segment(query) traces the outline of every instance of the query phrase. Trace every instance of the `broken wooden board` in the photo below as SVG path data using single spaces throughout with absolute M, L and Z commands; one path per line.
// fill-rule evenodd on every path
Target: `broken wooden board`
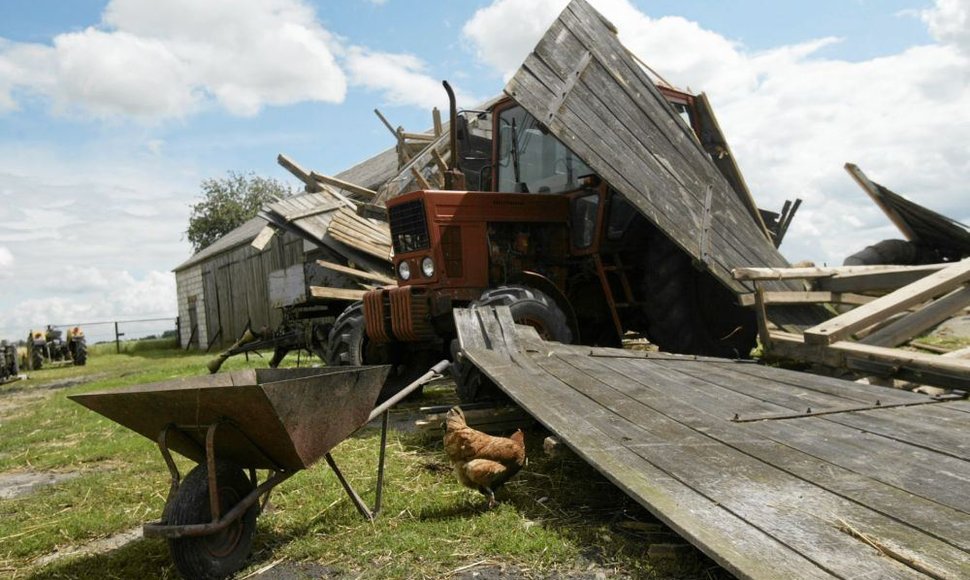
M 859 167 L 851 163 L 846 163 L 844 168 L 901 232 L 906 239 L 941 253 L 941 259 L 958 260 L 970 256 L 970 228 L 959 222 L 924 207 L 897 194 L 885 187 L 870 180 Z
M 946 268 L 873 301 L 861 306 L 812 328 L 805 330 L 804 334 L 806 343 L 815 344 L 829 344 L 845 338 L 891 315 L 953 291 L 970 282 L 970 259 L 950 265 Z
M 788 264 L 764 235 L 763 230 L 692 133 L 617 39 L 614 28 L 584 0 L 573 0 L 554 23 L 504 90 L 690 255 L 729 288 L 740 294 L 752 289 L 731 276 L 731 268 L 751 265 L 784 267 Z M 772 284 L 771 290 L 799 290 L 797 286 L 783 281 Z
M 909 578 L 916 577 L 961 578 L 970 575 L 970 452 L 970 403 L 962 401 L 939 402 L 920 394 L 864 385 L 744 362 L 545 343 L 514 325 L 507 307 L 468 310 L 459 326 L 463 357 L 480 369 L 522 407 L 584 459 L 644 507 L 734 575 L 741 578 Z

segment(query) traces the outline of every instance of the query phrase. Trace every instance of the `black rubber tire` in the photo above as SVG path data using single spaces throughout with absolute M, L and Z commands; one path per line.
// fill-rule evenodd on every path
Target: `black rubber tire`
M 35 348 L 31 350 L 30 354 L 31 364 L 31 370 L 38 370 L 42 369 L 43 363 L 43 356 L 39 349 Z
M 897 239 L 883 240 L 849 256 L 844 260 L 843 265 L 847 266 L 868 265 L 915 265 L 924 263 L 919 246 L 911 242 Z
M 471 306 L 495 306 L 504 305 L 509 307 L 514 321 L 520 324 L 527 324 L 534 327 L 543 339 L 568 344 L 572 342 L 573 335 L 568 323 L 568 317 L 553 299 L 541 291 L 523 285 L 508 285 L 486 290 L 479 299 L 473 302 Z
M 508 306 L 514 320 L 518 323 L 532 325 L 544 339 L 567 344 L 571 343 L 573 337 L 566 315 L 553 299 L 541 291 L 526 286 L 509 285 L 486 290 L 479 299 L 473 302 L 471 306 Z M 469 403 L 485 401 L 507 401 L 507 395 L 502 391 L 476 367 L 470 363 L 458 359 L 457 343 L 452 347 L 453 371 L 456 383 L 456 392 L 461 403 Z
M 330 332 L 326 349 L 326 361 L 329 366 L 358 366 L 366 364 L 378 364 L 378 362 L 365 362 L 368 344 L 364 323 L 363 302 L 355 302 L 345 309 L 337 319 Z
M 82 366 L 86 365 L 87 356 L 86 343 L 83 341 L 75 341 L 74 343 L 73 364 L 76 366 Z
M 646 263 L 641 288 L 644 299 L 643 313 L 646 320 L 646 329 L 649 340 L 665 352 L 734 358 L 749 358 L 756 341 L 757 326 L 754 313 L 740 306 L 733 294 L 710 275 L 694 268 L 689 256 L 661 233 L 655 232 L 650 237 L 645 255 Z
M 171 557 L 180 575 L 187 579 L 211 579 L 227 577 L 242 568 L 250 552 L 260 504 L 256 502 L 239 518 L 222 531 L 213 535 L 172 539 L 168 541 Z M 166 507 L 164 519 L 168 525 L 179 525 L 211 522 L 207 465 L 203 463 L 196 466 L 182 481 L 174 498 Z M 219 490 L 221 515 L 226 513 L 254 489 L 253 484 L 240 467 L 228 461 L 216 461 L 216 474 Z

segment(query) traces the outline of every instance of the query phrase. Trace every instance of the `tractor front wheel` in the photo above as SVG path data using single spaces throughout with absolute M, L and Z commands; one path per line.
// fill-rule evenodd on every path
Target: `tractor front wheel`
M 479 299 L 472 303 L 472 307 L 493 306 L 508 306 L 514 321 L 519 324 L 532 326 L 543 339 L 567 344 L 572 342 L 573 336 L 565 314 L 555 301 L 543 292 L 526 286 L 509 285 L 486 290 Z M 464 403 L 492 400 L 500 401 L 506 397 L 496 385 L 469 362 L 458 360 L 456 344 L 452 355 L 455 362 L 453 368 L 459 400 Z

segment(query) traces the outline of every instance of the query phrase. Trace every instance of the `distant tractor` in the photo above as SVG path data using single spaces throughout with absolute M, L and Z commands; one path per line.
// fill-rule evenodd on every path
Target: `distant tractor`
M 5 340 L 0 340 L 0 384 L 15 379 L 19 373 L 19 368 L 16 344 L 9 343 Z
M 61 366 L 68 364 L 82 366 L 86 364 L 87 356 L 86 340 L 82 329 L 76 326 L 68 329 L 66 339 L 62 338 L 64 332 L 49 325 L 46 330 L 34 330 L 29 333 L 26 343 L 27 347 L 24 367 L 31 370 L 40 370 L 45 364 Z

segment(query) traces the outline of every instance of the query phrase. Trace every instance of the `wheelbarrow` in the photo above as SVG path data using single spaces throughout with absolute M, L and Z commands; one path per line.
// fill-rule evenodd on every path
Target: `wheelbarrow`
M 143 525 L 144 537 L 168 539 L 171 556 L 180 574 L 186 578 L 221 578 L 241 569 L 250 551 L 257 518 L 272 488 L 324 457 L 360 514 L 371 521 L 381 509 L 389 409 L 410 393 L 445 371 L 450 363 L 442 361 L 375 409 L 374 405 L 390 367 L 384 366 L 307 369 L 260 369 L 210 375 L 70 396 L 72 400 L 156 442 L 172 478 L 161 520 Z M 374 509 L 368 507 L 342 474 L 329 450 L 378 416 L 383 416 Z M 172 450 L 198 463 L 183 479 L 172 456 Z M 256 469 L 269 470 L 262 483 L 258 481 Z

